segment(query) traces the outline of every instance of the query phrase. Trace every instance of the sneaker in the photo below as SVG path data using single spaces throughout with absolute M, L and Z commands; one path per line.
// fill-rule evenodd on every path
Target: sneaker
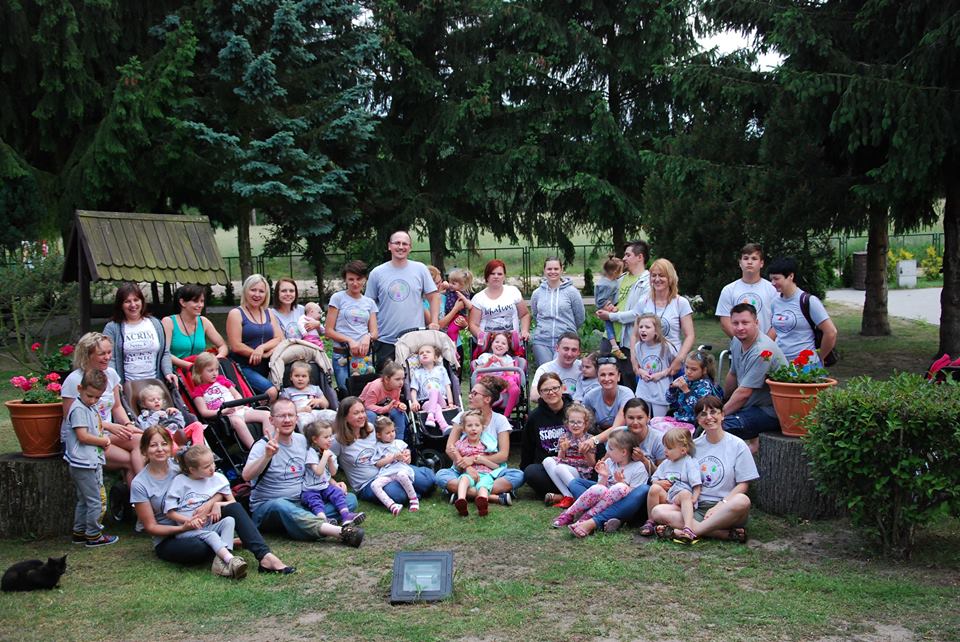
M 412 512 L 418 512 L 420 507 L 419 500 L 417 497 L 409 498 L 409 510 Z
M 488 515 L 488 498 L 479 496 L 475 500 L 475 504 L 477 508 L 478 515 L 482 517 Z
M 552 506 L 555 508 L 566 509 L 571 507 L 575 502 L 574 498 L 570 496 L 563 496 L 557 503 Z
M 212 574 L 222 577 L 231 577 L 229 566 L 220 557 L 215 557 L 211 566 L 211 570 Z
M 499 494 L 498 499 L 500 504 L 506 506 L 512 506 L 515 497 L 513 491 L 502 493 Z
M 348 512 L 343 517 L 341 524 L 343 526 L 358 525 L 364 521 L 366 516 L 363 512 L 356 513 Z
M 393 503 L 389 508 L 390 513 L 395 517 L 399 515 L 402 510 L 402 506 L 397 503 Z
M 547 493 L 544 497 L 544 501 L 545 505 L 551 507 L 558 503 L 563 497 L 563 495 L 558 493 Z
M 468 503 L 466 499 L 456 499 L 454 504 L 458 513 L 462 518 L 468 516 Z
M 448 491 L 449 503 L 450 505 L 454 505 L 456 501 L 457 497 L 455 493 L 449 493 Z
M 71 535 L 72 543 L 76 545 L 84 545 L 87 541 L 86 534 L 73 532 Z
M 228 576 L 238 580 L 242 579 L 246 576 L 247 570 L 247 563 L 241 556 L 234 556 L 227 565 L 229 572 Z
M 100 547 L 114 544 L 119 541 L 119 537 L 115 535 L 111 535 L 101 534 L 100 536 L 94 539 L 87 539 L 85 543 L 85 547 Z
M 618 359 L 619 360 L 626 360 L 627 358 L 626 354 L 624 353 L 619 348 L 611 351 L 611 355 Z
M 427 427 L 436 427 L 437 425 L 436 421 L 432 418 L 428 418 L 423 424 Z
M 341 543 L 356 548 L 360 547 L 364 538 L 364 529 L 352 525 L 341 528 L 340 539 Z
M 115 523 L 121 523 L 125 520 L 128 513 L 128 507 L 130 504 L 130 494 L 129 487 L 121 481 L 114 484 L 110 489 L 108 496 L 108 513 Z

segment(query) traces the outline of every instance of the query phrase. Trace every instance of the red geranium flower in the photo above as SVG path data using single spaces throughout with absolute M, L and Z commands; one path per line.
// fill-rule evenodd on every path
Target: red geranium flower
M 60 392 L 62 387 L 60 383 L 54 382 L 52 382 L 47 384 L 46 389 L 52 392 Z
M 61 379 L 59 374 L 55 372 L 51 372 L 44 377 L 45 380 L 49 382 L 57 382 Z
M 60 349 L 60 353 L 64 356 L 69 356 L 73 353 L 75 349 L 73 345 L 69 344 L 64 344 Z
M 760 357 L 761 359 L 768 360 L 773 356 L 772 352 L 768 350 L 766 350 L 761 352 Z
M 795 365 L 803 366 L 807 365 L 809 360 L 809 356 L 801 352 L 794 361 Z
M 31 345 L 31 350 L 35 352 L 37 351 L 41 348 L 41 344 L 38 342 L 36 342 Z

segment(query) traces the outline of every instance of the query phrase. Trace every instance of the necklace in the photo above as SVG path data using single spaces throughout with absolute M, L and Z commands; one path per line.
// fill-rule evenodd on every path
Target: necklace
M 196 355 L 196 350 L 195 352 L 196 333 L 199 323 L 199 317 L 195 318 L 194 321 L 195 321 L 193 331 L 188 331 L 188 327 L 183 318 L 181 313 L 177 315 L 183 328 L 184 334 L 190 336 L 190 341 L 191 343 L 189 355 Z

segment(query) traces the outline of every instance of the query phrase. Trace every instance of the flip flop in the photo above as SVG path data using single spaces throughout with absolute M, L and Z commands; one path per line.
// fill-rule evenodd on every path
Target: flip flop
M 675 530 L 672 538 L 673 542 L 689 545 L 697 543 L 700 541 L 698 536 L 689 528 L 686 527 L 679 530 Z

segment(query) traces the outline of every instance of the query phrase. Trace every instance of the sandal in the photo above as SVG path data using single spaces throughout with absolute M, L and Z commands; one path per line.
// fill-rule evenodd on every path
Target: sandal
M 590 535 L 591 532 L 584 529 L 584 522 L 577 522 L 570 525 L 569 528 L 573 535 L 579 538 L 585 538 Z
M 561 500 L 563 496 L 558 493 L 546 493 L 544 497 L 544 504 L 549 507 L 553 506 Z
M 658 538 L 663 539 L 672 539 L 674 534 L 674 529 L 667 525 L 662 524 L 658 524 L 655 528 L 655 533 Z
M 575 519 L 566 512 L 556 518 L 552 523 L 552 528 L 559 528 L 570 525 Z
M 677 543 L 690 545 L 700 542 L 699 538 L 690 528 L 686 527 L 679 530 L 674 530 L 672 540 Z
M 402 510 L 402 506 L 397 503 L 393 503 L 389 508 L 390 513 L 394 516 L 398 516 Z
M 415 512 L 419 511 L 419 499 L 416 497 L 409 499 L 409 511 Z
M 651 537 L 657 533 L 657 526 L 655 522 L 651 520 L 647 520 L 643 525 L 639 531 L 639 535 L 645 537 Z
M 730 529 L 728 538 L 731 541 L 743 544 L 747 543 L 747 533 L 745 528 L 741 527 L 735 527 Z

